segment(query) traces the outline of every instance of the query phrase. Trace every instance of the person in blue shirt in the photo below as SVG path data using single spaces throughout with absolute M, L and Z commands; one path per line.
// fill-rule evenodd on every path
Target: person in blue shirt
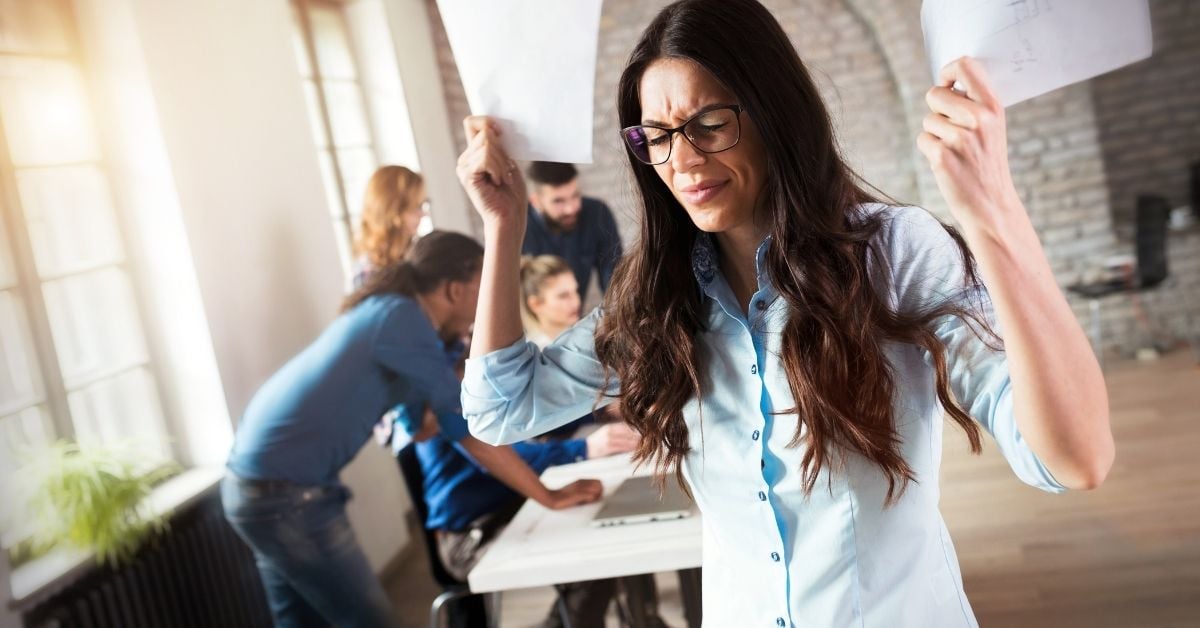
M 571 164 L 535 161 L 530 164 L 527 171 L 531 185 L 528 197 L 528 219 L 521 252 L 527 255 L 555 255 L 566 260 L 574 272 L 581 301 L 586 298 L 593 270 L 597 276 L 601 294 L 608 289 L 616 262 L 622 256 L 622 245 L 616 224 L 610 208 L 600 200 L 582 195 L 579 188 L 577 169 Z
M 925 210 L 879 199 L 842 159 L 821 93 L 775 16 L 757 0 L 679 0 L 660 10 L 636 43 L 617 87 L 617 108 L 642 230 L 615 272 L 603 304 L 543 350 L 524 340 L 516 301 L 519 252 L 526 219 L 524 183 L 491 119 L 467 118 L 468 145 L 459 162 L 458 175 L 483 220 L 486 247 L 479 314 L 463 382 L 463 408 L 473 434 L 494 443 L 524 439 L 572 420 L 604 396 L 642 436 L 634 457 L 687 485 L 703 515 L 703 620 L 710 626 L 970 627 L 977 624 L 963 587 L 952 541 L 938 509 L 943 418 L 964 432 L 976 452 L 986 430 L 1020 480 L 1048 492 L 1094 488 L 1104 481 L 1115 457 L 1104 382 L 1088 340 L 1060 290 L 1008 168 L 1004 111 L 978 61 L 963 57 L 943 67 L 924 99 L 930 108 L 917 143 L 959 228 L 949 229 Z
M 525 501 L 525 497 L 501 483 L 451 441 L 438 434 L 416 445 L 416 453 L 423 469 L 425 497 L 428 508 L 427 528 L 435 531 L 439 557 L 446 571 L 465 583 L 469 573 Z M 602 426 L 583 439 L 532 441 L 513 443 L 513 449 L 535 473 L 539 474 L 549 467 L 630 451 L 637 445 L 637 436 L 626 424 L 616 423 Z M 565 604 L 569 625 L 576 628 L 603 628 L 606 610 L 615 592 L 615 580 L 605 579 L 557 585 L 556 589 Z M 564 625 L 556 605 L 551 607 L 543 626 L 550 628 Z
M 366 285 L 346 298 L 341 315 L 312 343 L 267 380 L 250 401 L 239 424 L 221 490 L 225 516 L 253 551 L 277 626 L 395 626 L 398 620 L 358 544 L 344 510 L 350 494 L 337 477 L 370 437 L 380 417 L 397 407 L 397 416 L 405 418 L 395 438 L 438 439 L 515 491 L 554 510 L 597 500 L 603 491 L 597 480 L 583 480 L 556 490 L 546 488 L 522 458 L 511 447 L 494 447 L 469 436 L 460 408 L 460 379 L 454 368 L 457 340 L 469 331 L 478 299 L 482 250 L 474 240 L 459 234 L 435 231 L 415 242 L 404 261 L 375 271 Z
M 435 531 L 440 560 L 449 573 L 465 583 L 469 573 L 526 499 L 498 481 L 446 438 L 436 435 L 415 447 L 423 471 L 425 500 L 428 508 L 427 528 Z M 583 438 L 573 437 L 581 425 L 593 423 L 589 414 L 585 421 L 571 423 L 554 438 L 512 444 L 514 451 L 539 475 L 548 467 L 630 451 L 636 446 L 637 437 L 628 426 L 622 423 L 603 425 Z M 611 579 L 560 585 L 556 587 L 565 604 L 570 625 L 577 628 L 603 627 L 606 609 L 615 593 L 615 582 Z M 575 304 L 566 315 L 578 318 L 578 296 L 575 290 L 573 273 L 559 259 L 553 268 L 569 280 L 569 294 L 562 298 Z M 553 606 L 544 624 L 548 627 L 559 626 L 562 618 Z

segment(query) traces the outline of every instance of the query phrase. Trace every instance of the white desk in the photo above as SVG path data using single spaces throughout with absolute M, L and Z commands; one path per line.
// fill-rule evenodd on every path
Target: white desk
M 554 512 L 529 499 L 469 574 L 469 586 L 476 594 L 581 581 L 696 568 L 701 566 L 701 520 L 698 512 L 684 519 L 599 528 L 590 525 L 593 515 L 602 507 L 600 502 Z M 579 478 L 594 478 L 603 482 L 606 497 L 625 479 L 633 475 L 650 475 L 651 469 L 645 465 L 635 474 L 627 454 L 549 468 L 541 477 L 549 488 L 559 488 Z

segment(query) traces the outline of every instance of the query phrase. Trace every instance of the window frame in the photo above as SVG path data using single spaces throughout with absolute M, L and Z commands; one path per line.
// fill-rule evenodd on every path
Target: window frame
M 310 10 L 316 8 L 332 10 L 338 15 L 346 40 L 355 76 L 353 83 L 363 105 L 362 116 L 369 140 L 366 145 L 352 148 L 366 148 L 371 151 L 375 169 L 380 166 L 378 137 L 371 118 L 363 76 L 363 65 L 358 56 L 354 40 L 355 34 L 345 13 L 345 3 L 337 0 L 289 0 L 296 19 L 293 26 L 298 27 L 303 41 L 309 75 L 300 75 L 302 87 L 305 80 L 311 80 L 315 88 L 318 111 L 307 111 L 311 117 L 315 114 L 321 128 L 321 137 L 313 140 L 324 141 L 324 146 L 319 144 L 314 147 L 319 157 L 325 151 L 329 156 L 335 187 L 334 193 L 337 199 L 333 221 L 346 280 L 350 282 L 355 272 L 354 242 L 357 234 L 356 212 L 352 210 L 347 194 L 348 185 L 343 164 L 338 154 L 342 148 L 337 145 L 334 135 L 333 119 L 326 93 L 327 79 L 322 75 L 315 31 L 312 25 Z M 322 186 L 327 185 L 322 174 Z
M 26 166 L 16 165 L 10 152 L 11 144 L 4 123 L 4 111 L 0 109 L 0 219 L 9 245 L 16 283 L 3 291 L 12 291 L 20 300 L 19 307 L 28 325 L 42 400 L 6 413 L 5 417 L 15 416 L 28 409 L 44 406 L 49 417 L 52 441 L 66 439 L 77 441 L 78 428 L 70 407 L 70 395 L 139 370 L 147 371 L 151 379 L 152 399 L 147 399 L 158 415 L 134 419 L 157 422 L 155 429 L 165 437 L 163 453 L 169 457 L 164 463 L 179 458 L 175 422 L 170 410 L 162 368 L 164 356 L 154 333 L 145 293 L 130 248 L 135 243 L 127 214 L 114 179 L 114 158 L 98 116 L 95 76 L 86 57 L 75 7 L 67 0 L 36 0 L 57 5 L 56 11 L 61 18 L 67 51 L 60 53 L 0 50 L 0 56 L 44 60 L 69 64 L 78 74 L 83 102 L 81 107 L 89 117 L 96 150 L 93 159 Z M 19 170 L 87 166 L 96 168 L 106 184 L 107 201 L 112 207 L 113 226 L 121 254 L 114 260 L 41 276 L 29 227 L 29 212 L 22 201 L 18 181 Z M 59 357 L 51 314 L 44 293 L 46 284 L 114 269 L 130 286 L 132 313 L 145 350 L 138 360 L 117 364 L 99 373 L 90 375 L 71 388 Z M 19 523 L 13 528 L 3 530 L 1 551 L 11 551 L 29 540 L 28 530 Z

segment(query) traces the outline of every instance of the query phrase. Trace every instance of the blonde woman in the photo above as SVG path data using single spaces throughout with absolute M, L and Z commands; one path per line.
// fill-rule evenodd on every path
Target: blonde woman
M 573 271 L 565 259 L 554 255 L 522 256 L 520 266 L 521 302 L 521 317 L 527 339 L 542 349 L 546 347 L 560 334 L 576 323 L 580 317 L 581 300 L 578 291 L 578 284 Z M 550 431 L 543 435 L 547 439 L 555 440 L 569 438 L 582 426 L 594 423 L 595 419 L 591 412 L 582 417 Z M 623 427 L 619 434 L 626 435 L 632 440 L 634 436 Z
M 563 258 L 552 255 L 524 256 L 521 261 L 520 274 L 522 293 L 521 309 L 523 323 L 528 339 L 543 348 L 551 342 L 560 334 L 579 320 L 581 303 L 577 281 L 571 268 Z
M 366 189 L 357 237 L 354 245 L 355 261 L 354 287 L 362 287 L 373 271 L 401 261 L 415 239 L 422 218 L 428 213 L 429 202 L 422 176 L 403 166 L 389 165 L 378 168 L 370 179 Z
M 565 259 L 554 255 L 522 256 L 520 267 L 521 299 L 521 316 L 527 339 L 541 348 L 545 348 L 560 334 L 576 323 L 580 317 L 581 300 L 578 291 L 578 284 L 573 271 Z M 549 439 L 569 438 L 581 427 L 594 422 L 593 413 L 588 413 L 582 417 L 544 434 Z
M 543 349 L 580 319 L 581 302 L 576 275 L 566 259 L 554 255 L 522 256 L 520 266 L 521 304 L 521 316 L 527 339 Z M 657 590 L 652 576 L 635 576 L 621 579 L 619 587 L 623 592 L 621 604 L 627 607 L 633 604 L 643 605 L 641 612 L 653 626 L 666 626 L 658 614 Z M 601 420 L 611 421 L 603 429 L 592 432 L 588 439 L 603 439 L 606 449 L 625 451 L 637 446 L 638 436 L 625 423 L 621 422 L 616 405 L 610 405 L 600 410 Z M 580 428 L 595 423 L 597 419 L 591 412 L 582 417 L 543 434 L 539 441 L 563 441 L 576 435 Z

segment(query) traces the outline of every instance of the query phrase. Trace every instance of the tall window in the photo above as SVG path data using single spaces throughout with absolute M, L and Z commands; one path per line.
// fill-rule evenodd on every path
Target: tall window
M 126 257 L 116 206 L 90 107 L 71 18 L 65 0 L 0 0 L 0 273 L 0 474 L 11 479 L 21 448 L 69 437 L 83 444 L 109 444 L 133 441 L 148 458 L 170 455 L 163 413 Z M 21 530 L 10 521 L 0 524 L 5 548 Z
M 293 0 L 295 50 L 305 92 L 328 202 L 332 214 L 344 268 L 349 271 L 353 265 L 351 247 L 367 182 L 378 165 L 360 71 L 356 61 L 349 28 L 340 3 L 330 0 Z

